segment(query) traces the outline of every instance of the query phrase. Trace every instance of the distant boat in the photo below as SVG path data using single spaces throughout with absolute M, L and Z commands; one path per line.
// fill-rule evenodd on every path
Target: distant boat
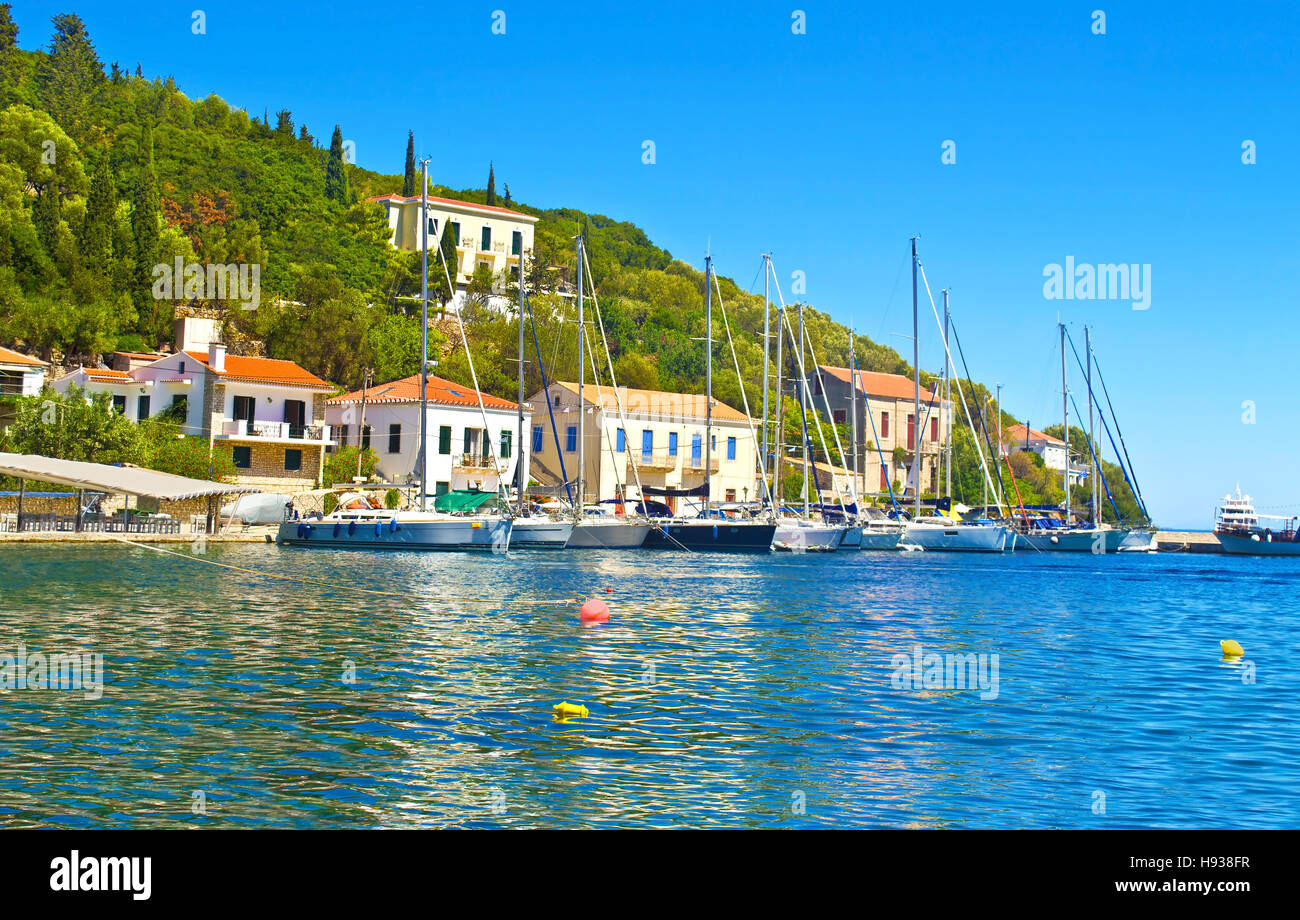
M 775 523 L 753 520 L 734 520 L 725 518 L 697 519 L 668 519 L 654 522 L 642 545 L 648 549 L 684 549 L 696 551 L 738 551 L 767 552 L 771 549 L 776 529 Z
M 845 526 L 837 526 L 800 518 L 787 519 L 778 519 L 772 541 L 773 548 L 778 550 L 799 551 L 833 551 L 839 549 L 849 528 Z
M 1285 517 L 1257 514 L 1249 495 L 1243 495 L 1238 486 L 1235 497 L 1227 495 L 1216 512 L 1214 533 L 1225 553 L 1255 555 L 1300 555 L 1300 534 L 1297 530 L 1297 517 Z M 1274 520 L 1280 522 L 1277 529 L 1262 524 L 1262 520 Z
M 431 512 L 372 509 L 338 509 L 322 517 L 283 522 L 278 529 L 277 542 L 283 545 L 324 548 L 468 551 L 504 551 L 510 544 L 512 522 L 508 517 L 483 515 L 463 516 Z

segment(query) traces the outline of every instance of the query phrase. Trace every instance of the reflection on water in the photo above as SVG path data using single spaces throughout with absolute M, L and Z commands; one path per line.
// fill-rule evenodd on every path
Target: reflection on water
M 0 654 L 102 652 L 106 687 L 99 701 L 70 690 L 0 689 L 0 826 L 365 826 L 404 827 L 603 826 L 772 826 L 975 827 L 1293 826 L 1300 817 L 1290 766 L 1300 758 L 1300 703 L 1289 687 L 1300 640 L 1289 624 L 1300 568 L 1287 561 L 1175 556 L 969 556 L 874 554 L 738 556 L 603 552 L 478 555 L 343 552 L 211 545 L 205 559 L 330 583 L 304 586 L 124 546 L 9 546 L 0 551 Z M 896 690 L 890 659 L 919 645 L 928 651 L 1000 655 L 1000 693 L 987 702 L 968 689 Z M 614 611 L 608 625 L 582 626 L 576 608 L 597 593 Z M 591 717 L 556 722 L 551 707 L 564 700 L 586 704 Z M 1218 640 L 1235 637 L 1246 649 L 1246 663 L 1221 659 Z

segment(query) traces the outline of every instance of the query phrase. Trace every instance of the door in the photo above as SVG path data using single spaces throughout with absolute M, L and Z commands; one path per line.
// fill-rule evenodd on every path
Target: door
M 290 438 L 300 438 L 304 436 L 305 430 L 305 402 L 298 400 L 286 400 L 284 407 L 284 420 L 287 424 Z

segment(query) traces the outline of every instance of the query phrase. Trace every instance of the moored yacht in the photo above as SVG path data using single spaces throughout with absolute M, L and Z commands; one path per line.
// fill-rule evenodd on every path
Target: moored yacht
M 1300 533 L 1297 529 L 1297 518 L 1257 514 L 1249 495 L 1243 495 L 1238 486 L 1235 496 L 1227 495 L 1216 511 L 1214 534 L 1225 553 L 1257 555 L 1300 555 Z M 1277 527 L 1264 525 L 1265 520 L 1278 521 Z

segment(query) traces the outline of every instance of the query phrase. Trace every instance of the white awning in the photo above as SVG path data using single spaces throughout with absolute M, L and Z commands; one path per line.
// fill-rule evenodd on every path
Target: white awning
M 0 452 L 0 474 L 22 479 L 54 483 L 85 490 L 125 494 L 168 501 L 232 494 L 254 493 L 262 490 L 252 487 L 187 478 L 168 473 L 132 466 L 120 466 Z

